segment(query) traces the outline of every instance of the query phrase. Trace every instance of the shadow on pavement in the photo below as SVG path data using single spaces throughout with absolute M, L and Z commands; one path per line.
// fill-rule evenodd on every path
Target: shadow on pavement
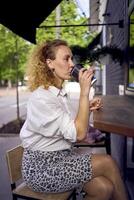
M 1 179 L 0 184 L 0 199 L 3 200 L 11 200 L 12 198 L 11 194 L 10 183 L 9 179 L 7 166 L 6 161 L 5 155 L 6 151 L 10 149 L 19 144 L 20 144 L 20 140 L 18 135 L 13 134 L 7 135 L 6 134 L 3 136 L 0 135 L 0 181 Z

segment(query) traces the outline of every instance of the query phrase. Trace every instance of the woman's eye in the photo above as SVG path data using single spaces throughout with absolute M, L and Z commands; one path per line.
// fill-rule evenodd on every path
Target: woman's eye
M 70 60 L 68 59 L 70 58 L 65 58 L 66 61 Z

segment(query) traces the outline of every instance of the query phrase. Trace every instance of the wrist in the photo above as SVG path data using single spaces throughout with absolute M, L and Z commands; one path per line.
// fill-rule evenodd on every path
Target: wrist
M 88 98 L 89 101 L 89 93 L 87 93 L 81 92 L 80 95 L 80 97 L 83 97 Z

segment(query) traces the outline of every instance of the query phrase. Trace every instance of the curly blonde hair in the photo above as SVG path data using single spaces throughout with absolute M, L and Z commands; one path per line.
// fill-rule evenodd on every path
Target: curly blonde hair
M 56 86 L 56 80 L 52 70 L 49 68 L 46 62 L 47 58 L 48 59 L 54 60 L 56 58 L 56 54 L 57 48 L 59 48 L 61 45 L 69 47 L 66 41 L 61 40 L 57 39 L 57 40 L 50 41 L 46 41 L 46 42 L 39 45 L 35 47 L 27 62 L 26 75 L 28 79 L 27 84 L 28 82 L 28 86 L 31 91 L 35 90 L 36 88 L 42 85 L 47 89 L 50 85 L 52 85 Z

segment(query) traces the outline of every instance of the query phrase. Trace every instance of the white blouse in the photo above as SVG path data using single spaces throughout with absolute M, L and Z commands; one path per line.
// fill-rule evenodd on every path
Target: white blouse
M 67 94 L 64 89 L 61 90 L 53 86 L 50 86 L 48 90 L 47 90 L 42 87 L 40 87 L 33 92 L 30 97 L 28 102 L 27 109 L 27 118 L 20 132 L 20 137 L 24 148 L 29 148 L 33 150 L 50 151 L 55 151 L 59 150 L 70 149 L 72 145 L 73 144 L 71 143 L 76 141 L 76 130 L 73 117 L 71 113 L 70 108 L 67 97 Z

